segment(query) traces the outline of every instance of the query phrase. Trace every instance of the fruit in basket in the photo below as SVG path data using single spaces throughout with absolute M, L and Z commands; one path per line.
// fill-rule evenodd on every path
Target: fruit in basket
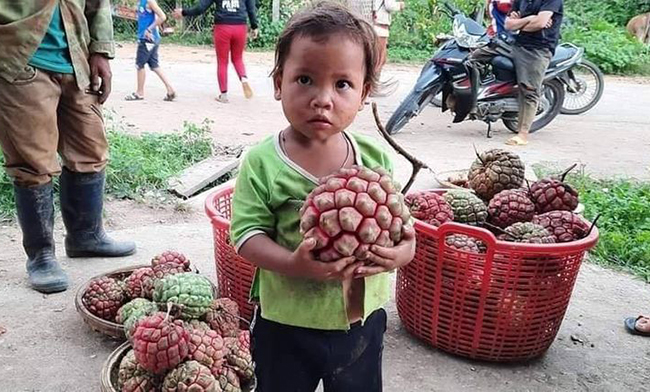
M 83 303 L 91 313 L 105 320 L 114 321 L 120 307 L 126 302 L 127 298 L 124 283 L 110 277 L 104 276 L 92 280 L 82 297 Z
M 154 303 L 144 298 L 135 298 L 122 306 L 119 310 L 116 318 L 116 322 L 123 323 L 130 318 L 140 313 L 146 313 L 151 314 L 158 311 L 158 306 Z
M 211 326 L 209 327 L 218 332 L 224 337 L 234 337 L 238 335 L 240 318 L 239 308 L 236 302 L 228 298 L 219 298 L 214 300 L 205 314 L 203 319 Z
M 194 328 L 190 327 L 185 329 L 188 331 L 189 359 L 197 361 L 214 371 L 224 363 L 227 350 L 224 344 L 224 339 L 215 331 L 210 329 L 206 330 L 198 328 Z
M 251 337 L 250 335 L 250 331 L 246 330 L 243 330 L 239 332 L 238 337 L 238 342 L 239 346 L 249 351 L 250 351 L 250 341 Z
M 590 229 L 589 225 L 578 215 L 569 211 L 552 211 L 543 214 L 537 215 L 533 218 L 533 222 L 547 229 L 551 234 L 555 236 L 557 243 L 569 242 L 581 239 L 587 236 Z
M 488 216 L 487 207 L 483 201 L 471 192 L 459 190 L 450 190 L 445 193 L 444 198 L 449 204 L 453 210 L 454 218 L 456 222 L 468 224 L 474 226 L 480 226 L 484 224 Z
M 486 245 L 482 241 L 472 237 L 462 234 L 454 234 L 446 236 L 445 241 L 446 245 L 451 248 L 462 251 L 466 252 L 475 253 L 485 253 L 486 249 Z
M 237 374 L 234 369 L 229 366 L 222 366 L 217 372 L 213 374 L 218 381 L 223 392 L 241 392 L 241 383 Z
M 241 381 L 247 382 L 253 379 L 254 375 L 254 368 L 251 353 L 249 349 L 240 344 L 239 338 L 225 338 L 224 342 L 226 349 L 226 359 L 227 365 L 231 367 L 237 374 Z
M 525 167 L 519 156 L 511 152 L 500 149 L 491 149 L 480 154 L 477 152 L 477 157 L 471 166 L 468 174 L 468 178 L 470 186 L 476 193 L 480 197 L 485 200 L 490 200 L 498 193 L 507 189 L 515 189 L 522 186 L 524 179 Z
M 152 282 L 150 282 L 154 277 L 154 273 L 152 268 L 148 267 L 145 267 L 134 270 L 129 277 L 125 280 L 126 288 L 127 295 L 131 298 L 151 298 L 151 293 L 146 293 L 145 287 L 152 287 Z
M 213 301 L 213 293 L 212 286 L 209 280 L 204 276 L 189 272 L 179 274 L 169 275 L 161 279 L 156 281 L 154 287 L 153 300 L 163 306 L 169 303 L 172 303 L 179 306 L 181 311 L 181 317 L 189 319 L 198 318 L 206 313 Z
M 158 312 L 137 322 L 133 336 L 132 342 L 134 349 L 135 357 L 140 365 L 149 372 L 156 374 L 160 374 L 172 369 L 186 359 L 189 354 L 189 340 L 188 333 L 183 327 L 183 322 L 180 320 L 172 320 L 170 316 L 162 312 Z
M 191 319 L 184 322 L 185 329 L 189 331 L 188 332 L 194 329 L 198 329 L 204 331 L 211 330 L 210 326 L 205 322 L 201 321 L 197 319 Z
M 152 268 L 157 266 L 157 265 L 169 263 L 173 263 L 181 266 L 187 271 L 191 271 L 191 265 L 189 259 L 183 254 L 177 251 L 168 250 L 160 254 L 155 256 L 151 261 Z
M 154 288 L 156 281 L 160 280 L 170 275 L 185 273 L 191 270 L 183 264 L 171 261 L 169 262 L 162 263 L 152 267 L 153 275 L 153 279 L 148 279 L 143 282 L 143 295 L 147 298 L 153 298 L 153 294 Z
M 314 255 L 322 261 L 331 261 L 354 255 L 361 260 L 372 244 L 390 247 L 401 240 L 403 222 L 410 220 L 410 214 L 404 202 L 404 197 L 400 193 L 388 173 L 382 169 L 373 170 L 364 167 L 354 166 L 350 168 L 344 168 L 320 180 L 320 185 L 309 194 L 300 212 L 300 230 L 306 239 L 315 238 Z
M 514 242 L 527 243 L 544 244 L 555 243 L 556 241 L 555 237 L 547 230 L 543 227 L 537 224 L 530 222 L 518 222 L 504 229 L 505 233 L 498 236 L 498 238 L 505 241 Z
M 535 213 L 535 206 L 525 191 L 517 189 L 511 189 L 502 191 L 495 195 L 490 201 L 488 207 L 488 222 L 501 228 L 505 228 L 517 222 L 527 222 L 531 221 Z
M 162 392 L 183 392 L 187 391 L 198 392 L 221 392 L 221 388 L 218 382 L 211 373 L 209 368 L 199 362 L 190 360 L 181 364 L 167 374 L 164 379 L 162 387 Z
M 405 202 L 409 209 L 412 216 L 415 218 L 437 227 L 448 221 L 453 221 L 454 217 L 452 208 L 442 196 L 432 191 L 420 191 L 408 194 L 405 198 Z
M 576 166 L 575 164 L 563 172 L 559 178 L 551 177 L 539 180 L 534 183 L 530 186 L 530 191 L 531 197 L 536 207 L 537 213 L 544 213 L 557 210 L 574 211 L 579 203 L 579 196 L 577 191 L 567 183 L 564 182 L 566 175 Z
M 134 350 L 129 350 L 120 363 L 118 373 L 118 388 L 124 392 L 152 392 L 160 390 L 155 376 L 144 369 L 136 360 Z

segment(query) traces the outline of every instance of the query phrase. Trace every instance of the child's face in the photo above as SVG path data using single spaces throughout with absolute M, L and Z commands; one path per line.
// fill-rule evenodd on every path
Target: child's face
M 292 127 L 309 139 L 323 140 L 346 129 L 353 121 L 358 111 L 362 109 L 369 88 L 364 84 L 365 74 L 365 57 L 363 47 L 343 34 L 335 34 L 325 41 L 315 41 L 310 37 L 296 37 L 292 43 L 281 75 L 275 78 L 275 99 L 281 100 L 284 113 Z

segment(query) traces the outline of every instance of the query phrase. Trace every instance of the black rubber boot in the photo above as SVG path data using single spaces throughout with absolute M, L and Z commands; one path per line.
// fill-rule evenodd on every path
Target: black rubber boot
M 68 278 L 66 274 L 61 268 L 55 256 L 55 246 L 53 238 L 54 209 L 53 202 L 53 185 L 49 183 L 37 187 L 27 188 L 14 185 L 14 192 L 18 218 L 23 234 L 23 245 L 28 257 L 26 266 L 31 287 L 42 293 L 52 293 L 66 290 L 68 286 Z
M 104 171 L 97 173 L 76 173 L 64 168 L 60 180 L 60 196 L 62 217 L 66 228 L 65 246 L 68 257 L 120 257 L 134 254 L 137 246 L 132 242 L 117 242 L 108 237 L 104 230 L 102 220 L 105 175 Z

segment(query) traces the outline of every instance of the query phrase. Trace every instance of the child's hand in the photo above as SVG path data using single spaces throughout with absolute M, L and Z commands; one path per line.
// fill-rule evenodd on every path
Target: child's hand
M 358 267 L 354 274 L 354 278 L 359 278 L 371 276 L 377 274 L 394 270 L 407 264 L 412 260 L 415 254 L 415 249 L 416 241 L 415 232 L 412 226 L 403 226 L 403 236 L 401 242 L 394 247 L 388 248 L 375 245 L 372 246 L 367 258 L 367 262 L 372 264 Z
M 312 251 L 316 244 L 316 242 L 312 237 L 303 241 L 299 246 L 292 254 L 289 261 L 292 275 L 321 281 L 330 280 L 344 280 L 353 277 L 355 270 L 364 264 L 362 261 L 357 261 L 355 257 L 347 257 L 331 262 L 322 262 L 315 259 L 313 255 Z

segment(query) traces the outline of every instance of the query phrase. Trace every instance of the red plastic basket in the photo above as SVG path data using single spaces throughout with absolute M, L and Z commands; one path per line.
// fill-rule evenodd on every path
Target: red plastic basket
M 254 310 L 254 304 L 249 301 L 249 294 L 255 271 L 254 265 L 237 254 L 230 240 L 231 201 L 234 189 L 233 183 L 229 182 L 220 187 L 205 200 L 205 210 L 212 223 L 214 238 L 214 253 L 216 265 L 218 296 L 232 299 L 238 304 L 242 318 L 251 322 Z
M 435 347 L 447 352 L 475 359 L 494 361 L 518 361 L 536 357 L 544 353 L 553 342 L 562 322 L 585 252 L 597 244 L 599 234 L 596 228 L 586 238 L 574 242 L 558 244 L 524 244 L 500 241 L 488 230 L 448 222 L 438 228 L 416 220 L 414 225 L 417 235 L 416 255 L 412 262 L 397 272 L 396 302 L 399 315 L 406 329 L 414 335 Z M 479 254 L 460 251 L 446 246 L 445 239 L 448 234 L 464 234 L 481 240 L 488 246 L 485 254 Z

